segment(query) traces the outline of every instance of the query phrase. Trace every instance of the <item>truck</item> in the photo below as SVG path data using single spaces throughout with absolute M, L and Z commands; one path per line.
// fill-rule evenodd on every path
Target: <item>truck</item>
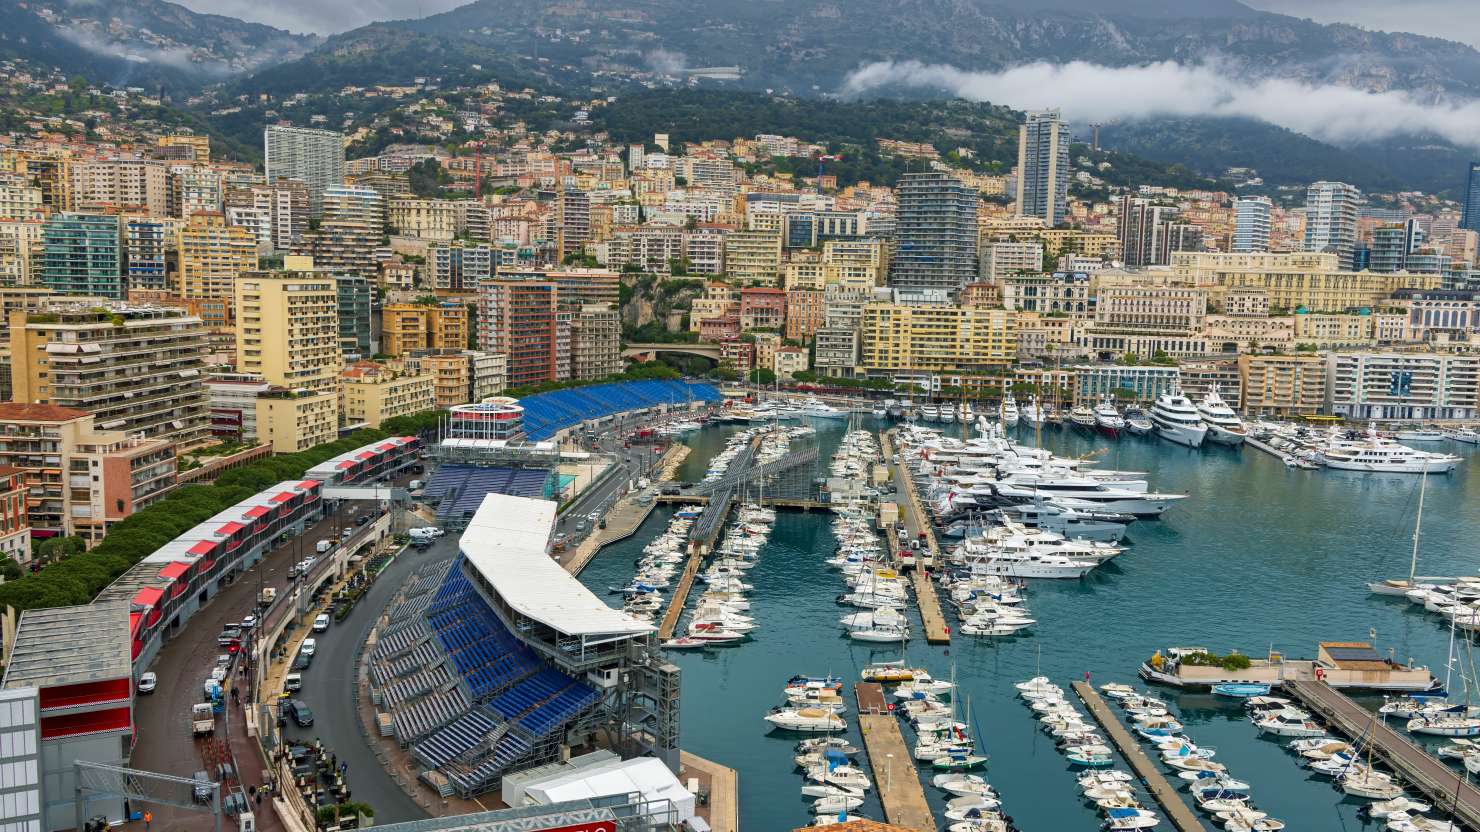
M 276 588 L 270 587 L 265 587 L 258 593 L 258 604 L 263 608 L 269 607 L 275 600 L 277 592 Z
M 215 723 L 212 703 L 206 702 L 200 702 L 193 705 L 191 710 L 192 732 L 195 737 L 214 735 Z
M 323 540 L 319 540 L 316 545 L 316 553 L 324 553 L 329 551 L 333 545 L 332 541 L 325 539 Z

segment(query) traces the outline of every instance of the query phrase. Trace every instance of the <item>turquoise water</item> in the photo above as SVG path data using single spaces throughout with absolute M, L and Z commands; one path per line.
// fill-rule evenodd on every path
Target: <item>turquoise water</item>
M 1381 651 L 1427 664 L 1442 676 L 1449 632 L 1432 616 L 1365 592 L 1369 579 L 1406 576 L 1417 497 L 1418 477 L 1292 470 L 1253 448 L 1189 450 L 1151 439 L 1108 440 L 1045 430 L 1043 444 L 1056 452 L 1077 455 L 1103 448 L 1102 467 L 1147 471 L 1154 489 L 1191 495 L 1159 521 L 1132 525 L 1129 551 L 1081 582 L 1031 582 L 1026 603 L 1039 623 L 1028 636 L 999 641 L 959 638 L 948 648 L 911 642 L 908 656 L 943 678 L 954 668 L 991 762 L 985 773 L 1023 830 L 1094 829 L 1099 816 L 1080 800 L 1072 772 L 1014 694 L 1012 683 L 1033 676 L 1036 666 L 1062 684 L 1092 673 L 1094 682 L 1135 681 L 1136 665 L 1161 646 L 1193 644 L 1260 655 L 1271 647 L 1300 658 L 1313 657 L 1318 640 L 1374 640 Z M 746 645 L 671 656 L 684 671 L 683 734 L 684 748 L 736 768 L 740 772 L 742 825 L 767 832 L 803 826 L 810 818 L 791 759 L 795 737 L 768 734 L 762 718 L 792 673 L 836 673 L 852 678 L 869 661 L 898 658 L 898 648 L 876 649 L 845 639 L 839 626 L 841 578 L 822 563 L 834 549 L 828 514 L 783 513 L 751 576 L 753 615 L 762 627 Z M 1259 738 L 1238 707 L 1201 695 L 1162 690 L 1198 744 L 1214 746 L 1232 774 L 1251 783 L 1255 804 L 1299 830 L 1365 828 L 1354 811 L 1362 803 L 1345 799 L 1325 780 L 1310 779 L 1280 742 Z M 1460 445 L 1468 460 L 1454 475 L 1429 478 L 1420 574 L 1479 573 L 1480 512 L 1473 450 Z M 601 553 L 581 577 L 597 592 L 628 580 L 642 545 L 666 526 L 669 511 L 659 509 L 635 536 Z M 713 428 L 695 435 L 683 476 L 697 478 L 732 428 Z M 844 432 L 841 424 L 818 423 L 824 461 Z M 876 800 L 859 812 L 880 819 Z M 927 784 L 926 793 L 938 809 L 941 795 Z

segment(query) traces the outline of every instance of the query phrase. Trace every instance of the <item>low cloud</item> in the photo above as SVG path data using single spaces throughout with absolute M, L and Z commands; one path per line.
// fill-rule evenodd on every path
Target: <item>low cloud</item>
M 1063 64 L 1031 63 L 996 72 L 974 72 L 947 65 L 907 61 L 867 63 L 848 75 L 842 91 L 845 95 L 860 95 L 892 87 L 940 90 L 972 101 L 987 101 L 1020 109 L 1061 108 L 1068 119 L 1082 123 L 1199 116 L 1255 118 L 1332 143 L 1351 144 L 1403 135 L 1432 134 L 1463 146 L 1480 147 L 1480 100 L 1448 101 L 1425 99 L 1405 91 L 1369 92 L 1344 86 L 1274 78 L 1252 79 L 1247 70 L 1216 63 L 1184 65 L 1169 61 L 1129 67 L 1111 67 L 1079 61 Z
M 659 73 L 670 75 L 680 75 L 687 67 L 687 58 L 683 53 L 666 49 L 657 49 L 645 54 L 645 61 L 650 68 Z

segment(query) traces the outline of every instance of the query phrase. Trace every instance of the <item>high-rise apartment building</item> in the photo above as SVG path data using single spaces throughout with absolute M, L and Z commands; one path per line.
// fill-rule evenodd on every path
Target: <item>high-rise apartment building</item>
M 977 258 L 977 193 L 957 179 L 941 172 L 903 174 L 897 186 L 896 250 L 891 263 L 888 284 L 893 287 L 911 289 L 941 289 L 953 292 L 976 279 L 979 264 Z
M 1019 126 L 1019 139 L 1016 198 L 1019 215 L 1040 218 L 1049 228 L 1062 224 L 1066 210 L 1069 163 L 1069 138 L 1066 124 L 1061 122 L 1059 110 L 1028 112 L 1026 122 Z
M 169 173 L 166 166 L 158 162 L 143 160 L 99 160 L 75 163 L 71 167 L 72 180 L 71 191 L 74 204 L 80 209 L 129 209 L 157 216 L 169 215 Z
M 237 368 L 239 372 L 260 375 L 271 384 L 290 390 L 305 390 L 313 392 L 335 391 L 341 366 L 338 318 L 338 294 L 335 279 L 315 272 L 284 271 L 280 272 L 251 272 L 240 276 L 233 287 L 237 315 Z
M 254 271 L 258 268 L 257 241 L 251 232 L 241 227 L 227 225 L 222 213 L 202 211 L 192 216 L 178 234 L 179 269 L 178 294 L 185 298 L 230 298 L 235 280 L 244 272 Z
M 494 253 L 488 245 L 471 246 L 456 243 L 449 245 L 431 247 L 429 259 L 432 269 L 432 285 L 434 289 L 453 292 L 468 292 L 475 291 L 479 282 L 494 277 Z
M 124 298 L 122 228 L 119 216 L 70 213 L 62 213 L 49 218 L 43 229 L 40 275 L 41 283 L 61 293 L 86 295 L 120 299 Z
M 170 251 L 176 244 L 175 234 L 171 233 L 173 223 L 160 218 L 150 217 L 136 217 L 125 220 L 124 227 L 125 265 L 125 281 L 127 289 L 170 290 L 168 261 Z
M 375 292 L 371 281 L 360 275 L 340 275 L 335 278 L 338 297 L 338 320 L 341 351 L 346 361 L 365 359 L 374 354 L 374 302 Z
M 1272 201 L 1267 197 L 1241 197 L 1235 203 L 1235 223 L 1230 250 L 1237 253 L 1268 251 L 1270 245 Z
M 1463 212 L 1460 227 L 1467 230 L 1480 231 L 1480 161 L 1471 161 L 1469 168 L 1463 205 Z
M 266 217 L 267 251 L 288 252 L 297 240 L 308 230 L 309 210 L 308 186 L 302 181 L 279 179 L 245 188 L 235 188 L 228 191 L 225 202 L 228 208 L 251 209 Z
M 1310 184 L 1307 190 L 1306 209 L 1306 223 L 1303 250 L 1313 252 L 1333 252 L 1337 254 L 1343 269 L 1352 269 L 1357 235 L 1357 211 L 1362 199 L 1360 191 L 1353 186 L 1342 182 L 1321 181 Z
M 1173 234 L 1173 227 L 1181 224 L 1175 222 L 1180 210 L 1174 206 L 1153 204 L 1148 200 L 1127 194 L 1120 200 L 1119 233 L 1122 260 L 1127 267 L 1138 268 L 1153 265 L 1164 265 L 1169 262 L 1169 254 L 1173 249 L 1174 235 L 1180 245 L 1185 238 L 1182 233 Z
M 319 217 L 324 190 L 344 183 L 345 174 L 344 135 L 333 131 L 272 125 L 264 130 L 266 180 L 270 182 L 281 178 L 302 181 L 307 187 L 309 214 Z
M 874 371 L 978 371 L 1011 366 L 1016 356 L 1015 314 L 1009 310 L 939 304 L 913 305 L 890 303 L 869 303 L 863 307 L 861 322 L 861 365 Z
M 10 324 L 14 401 L 56 405 L 94 414 L 99 428 L 170 440 L 183 447 L 197 446 L 209 438 L 208 396 L 202 384 L 207 356 L 206 330 L 201 320 L 180 309 L 117 303 L 100 308 L 78 304 L 70 307 L 53 306 L 45 316 L 14 312 Z
M 557 329 L 558 291 L 555 283 L 546 281 L 496 279 L 480 283 L 478 301 L 478 342 L 481 350 L 502 353 L 508 356 L 507 384 L 518 387 L 557 379 L 558 337 Z
M 622 372 L 623 366 L 620 348 L 620 316 L 616 307 L 600 304 L 588 304 L 572 314 L 571 327 L 571 363 L 570 378 L 582 380 L 596 380 Z

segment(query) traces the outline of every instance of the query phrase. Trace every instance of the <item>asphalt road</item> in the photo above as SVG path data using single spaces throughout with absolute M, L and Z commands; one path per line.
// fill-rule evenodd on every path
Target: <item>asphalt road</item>
M 287 568 L 312 552 L 313 541 L 337 535 L 336 530 L 359 510 L 374 510 L 374 503 L 349 502 L 308 528 L 305 533 L 269 554 L 219 592 L 163 645 L 151 669 L 160 679 L 156 693 L 135 697 L 134 718 L 138 739 L 129 763 L 132 767 L 188 777 L 205 768 L 190 731 L 189 707 L 204 699 L 203 684 L 222 649 L 215 642 L 224 625 L 238 622 L 254 609 L 259 586 L 277 588 L 280 597 L 291 582 L 287 579 Z M 200 829 L 207 820 L 204 815 L 155 806 L 153 824 L 165 832 L 181 829 Z M 241 760 L 241 765 L 261 769 L 259 760 Z M 245 729 L 235 717 L 230 728 L 235 733 Z M 245 690 L 246 681 L 237 675 L 237 685 Z M 225 737 L 218 724 L 217 737 Z
M 457 538 L 446 534 L 426 550 L 406 549 L 380 575 L 373 586 L 343 621 L 333 624 L 327 632 L 318 635 L 315 659 L 303 674 L 303 688 L 298 697 L 310 707 L 316 717 L 313 727 L 300 728 L 290 721 L 285 731 L 287 738 L 301 740 L 319 739 L 349 767 L 345 777 L 353 800 L 365 802 L 374 807 L 376 825 L 427 818 L 427 812 L 417 805 L 381 764 L 363 731 L 355 701 L 356 655 L 369 636 L 376 621 L 407 578 L 419 568 L 457 555 Z
M 599 487 L 582 493 L 557 521 L 556 532 L 568 535 L 571 548 L 596 529 L 587 516 L 594 511 L 603 511 L 615 502 L 629 482 L 645 477 L 650 479 L 654 473 L 652 469 L 662 455 L 654 446 L 636 445 L 630 448 L 622 448 L 623 438 L 641 428 L 657 426 L 658 422 L 630 417 L 619 419 L 591 435 L 599 442 L 598 452 L 615 456 L 618 469 Z M 591 450 L 590 441 L 583 432 L 582 449 Z M 575 530 L 583 520 L 587 529 L 579 533 Z M 673 415 L 669 420 L 678 420 L 682 415 Z

